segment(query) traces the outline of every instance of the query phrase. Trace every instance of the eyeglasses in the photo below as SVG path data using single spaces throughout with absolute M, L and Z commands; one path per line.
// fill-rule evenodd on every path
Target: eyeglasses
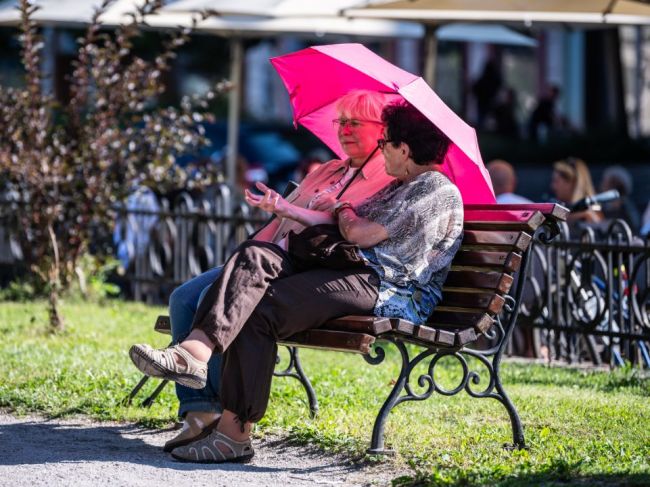
M 377 140 L 377 144 L 380 150 L 384 150 L 385 147 L 387 143 L 391 143 L 395 141 L 392 141 L 394 140 L 381 138 Z
M 381 124 L 383 123 L 375 120 L 356 119 L 338 118 L 332 120 L 333 125 L 337 128 L 343 128 L 347 126 L 353 129 L 359 128 L 365 123 L 370 123 Z

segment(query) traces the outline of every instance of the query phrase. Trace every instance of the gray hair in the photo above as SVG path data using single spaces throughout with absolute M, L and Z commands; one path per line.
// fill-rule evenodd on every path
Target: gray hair
M 624 167 L 620 165 L 606 167 L 602 177 L 602 181 L 605 182 L 609 180 L 609 189 L 617 189 L 622 196 L 631 195 L 633 188 L 633 179 L 629 171 Z

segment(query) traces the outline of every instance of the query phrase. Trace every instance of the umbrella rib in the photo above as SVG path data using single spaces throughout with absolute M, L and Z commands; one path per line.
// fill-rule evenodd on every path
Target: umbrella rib
M 603 15 L 607 15 L 611 13 L 614 7 L 618 0 L 610 0 L 606 8 L 605 9 L 602 13 Z

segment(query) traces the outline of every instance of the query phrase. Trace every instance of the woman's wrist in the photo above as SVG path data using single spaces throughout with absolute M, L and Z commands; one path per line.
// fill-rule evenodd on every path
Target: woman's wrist
M 352 204 L 346 201 L 341 201 L 337 203 L 336 203 L 333 208 L 334 215 L 337 216 L 343 211 L 347 209 L 352 210 L 353 210 Z

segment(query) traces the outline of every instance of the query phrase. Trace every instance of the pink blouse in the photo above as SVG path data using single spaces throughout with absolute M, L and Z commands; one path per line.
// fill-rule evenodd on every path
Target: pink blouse
M 298 188 L 287 197 L 287 201 L 303 208 L 307 208 L 311 200 L 319 193 L 329 188 L 337 183 L 349 168 L 349 160 L 332 160 L 322 165 L 311 173 L 307 175 Z M 379 152 L 363 167 L 361 174 L 357 176 L 343 194 L 341 198 L 355 206 L 362 202 L 390 183 L 394 178 L 386 174 L 383 155 Z M 305 228 L 302 224 L 287 218 L 276 218 L 259 232 L 255 237 L 256 240 L 267 241 L 277 243 L 284 239 L 291 230 L 298 233 Z

